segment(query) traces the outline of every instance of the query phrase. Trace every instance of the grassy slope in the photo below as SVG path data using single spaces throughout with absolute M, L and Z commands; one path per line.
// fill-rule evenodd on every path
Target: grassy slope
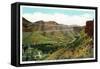
M 56 46 L 59 48 L 57 50 L 51 53 L 47 53 L 47 57 L 43 58 L 44 59 L 49 59 L 47 60 L 56 59 L 64 59 L 75 58 L 79 58 L 92 57 L 93 55 L 93 51 L 90 47 L 89 43 L 91 42 L 91 38 L 87 37 L 87 35 L 82 31 L 81 33 L 80 31 L 80 36 L 82 40 L 81 42 L 79 41 L 72 42 L 72 44 L 71 41 L 73 41 L 74 37 L 75 34 L 71 33 L 73 32 L 67 32 L 67 34 L 66 35 L 62 34 L 64 33 L 58 32 L 52 35 L 50 34 L 45 35 L 45 36 L 40 32 L 23 32 L 23 43 L 26 44 L 45 44 L 49 43 L 50 44 L 55 44 L 51 46 Z M 66 47 L 69 42 L 70 43 L 71 43 L 70 45 L 70 46 L 67 50 Z M 71 47 L 76 47 L 74 49 Z M 65 48 L 63 48 L 64 46 Z

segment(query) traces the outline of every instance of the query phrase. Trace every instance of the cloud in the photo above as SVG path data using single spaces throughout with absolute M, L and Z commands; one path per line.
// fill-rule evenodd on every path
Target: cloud
M 94 19 L 91 15 L 86 13 L 87 14 L 77 15 L 67 15 L 59 13 L 50 14 L 38 12 L 34 12 L 36 13 L 27 13 L 22 15 L 23 17 L 32 22 L 35 22 L 40 20 L 47 21 L 55 21 L 60 24 L 71 25 L 78 25 L 82 26 L 85 25 L 86 21 L 89 20 L 93 20 Z

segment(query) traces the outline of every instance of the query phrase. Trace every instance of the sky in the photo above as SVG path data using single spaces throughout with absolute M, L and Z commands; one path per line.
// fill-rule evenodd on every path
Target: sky
M 80 9 L 66 8 L 61 8 L 47 7 L 32 6 L 21 6 L 21 13 L 22 17 L 26 18 L 28 20 L 31 22 L 35 22 L 40 20 L 47 21 L 55 21 L 60 24 L 69 25 L 77 25 L 84 26 L 86 23 L 86 21 L 91 20 L 93 20 L 95 16 L 95 10 L 84 9 Z

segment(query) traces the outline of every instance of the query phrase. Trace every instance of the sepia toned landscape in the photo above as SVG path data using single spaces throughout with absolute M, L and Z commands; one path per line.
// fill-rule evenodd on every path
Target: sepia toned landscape
M 23 17 L 22 18 L 22 61 L 32 61 L 49 60 L 54 60 L 67 59 L 71 59 L 88 58 L 93 58 L 94 46 L 93 47 L 94 43 L 94 39 L 93 35 L 94 31 L 93 32 L 94 26 L 94 20 L 92 19 L 93 20 L 88 20 L 88 18 L 85 22 L 85 25 L 82 26 L 78 25 L 66 25 L 68 24 L 67 22 L 65 26 L 65 24 L 59 23 L 55 21 L 47 21 L 41 20 L 33 22 L 32 22 L 27 19 Z

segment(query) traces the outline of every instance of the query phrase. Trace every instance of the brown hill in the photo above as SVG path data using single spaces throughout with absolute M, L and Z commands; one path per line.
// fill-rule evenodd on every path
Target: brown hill
M 64 31 L 62 32 L 73 30 L 73 27 L 66 25 L 56 23 L 58 22 L 52 21 L 41 21 L 43 20 L 37 21 L 33 23 L 24 18 L 22 18 L 23 28 L 23 32 L 31 32 L 36 31 L 49 32 L 53 32 L 57 31 L 55 32 L 60 31 Z
M 57 30 L 58 26 L 58 24 L 56 22 L 52 21 L 45 22 L 41 20 L 40 21 L 34 22 L 33 25 L 34 29 L 32 30 L 37 31 L 45 31 L 49 32 L 50 31 Z
M 23 27 L 22 28 L 24 32 L 28 32 L 32 31 L 32 23 L 26 19 L 24 18 L 22 18 L 22 23 Z

